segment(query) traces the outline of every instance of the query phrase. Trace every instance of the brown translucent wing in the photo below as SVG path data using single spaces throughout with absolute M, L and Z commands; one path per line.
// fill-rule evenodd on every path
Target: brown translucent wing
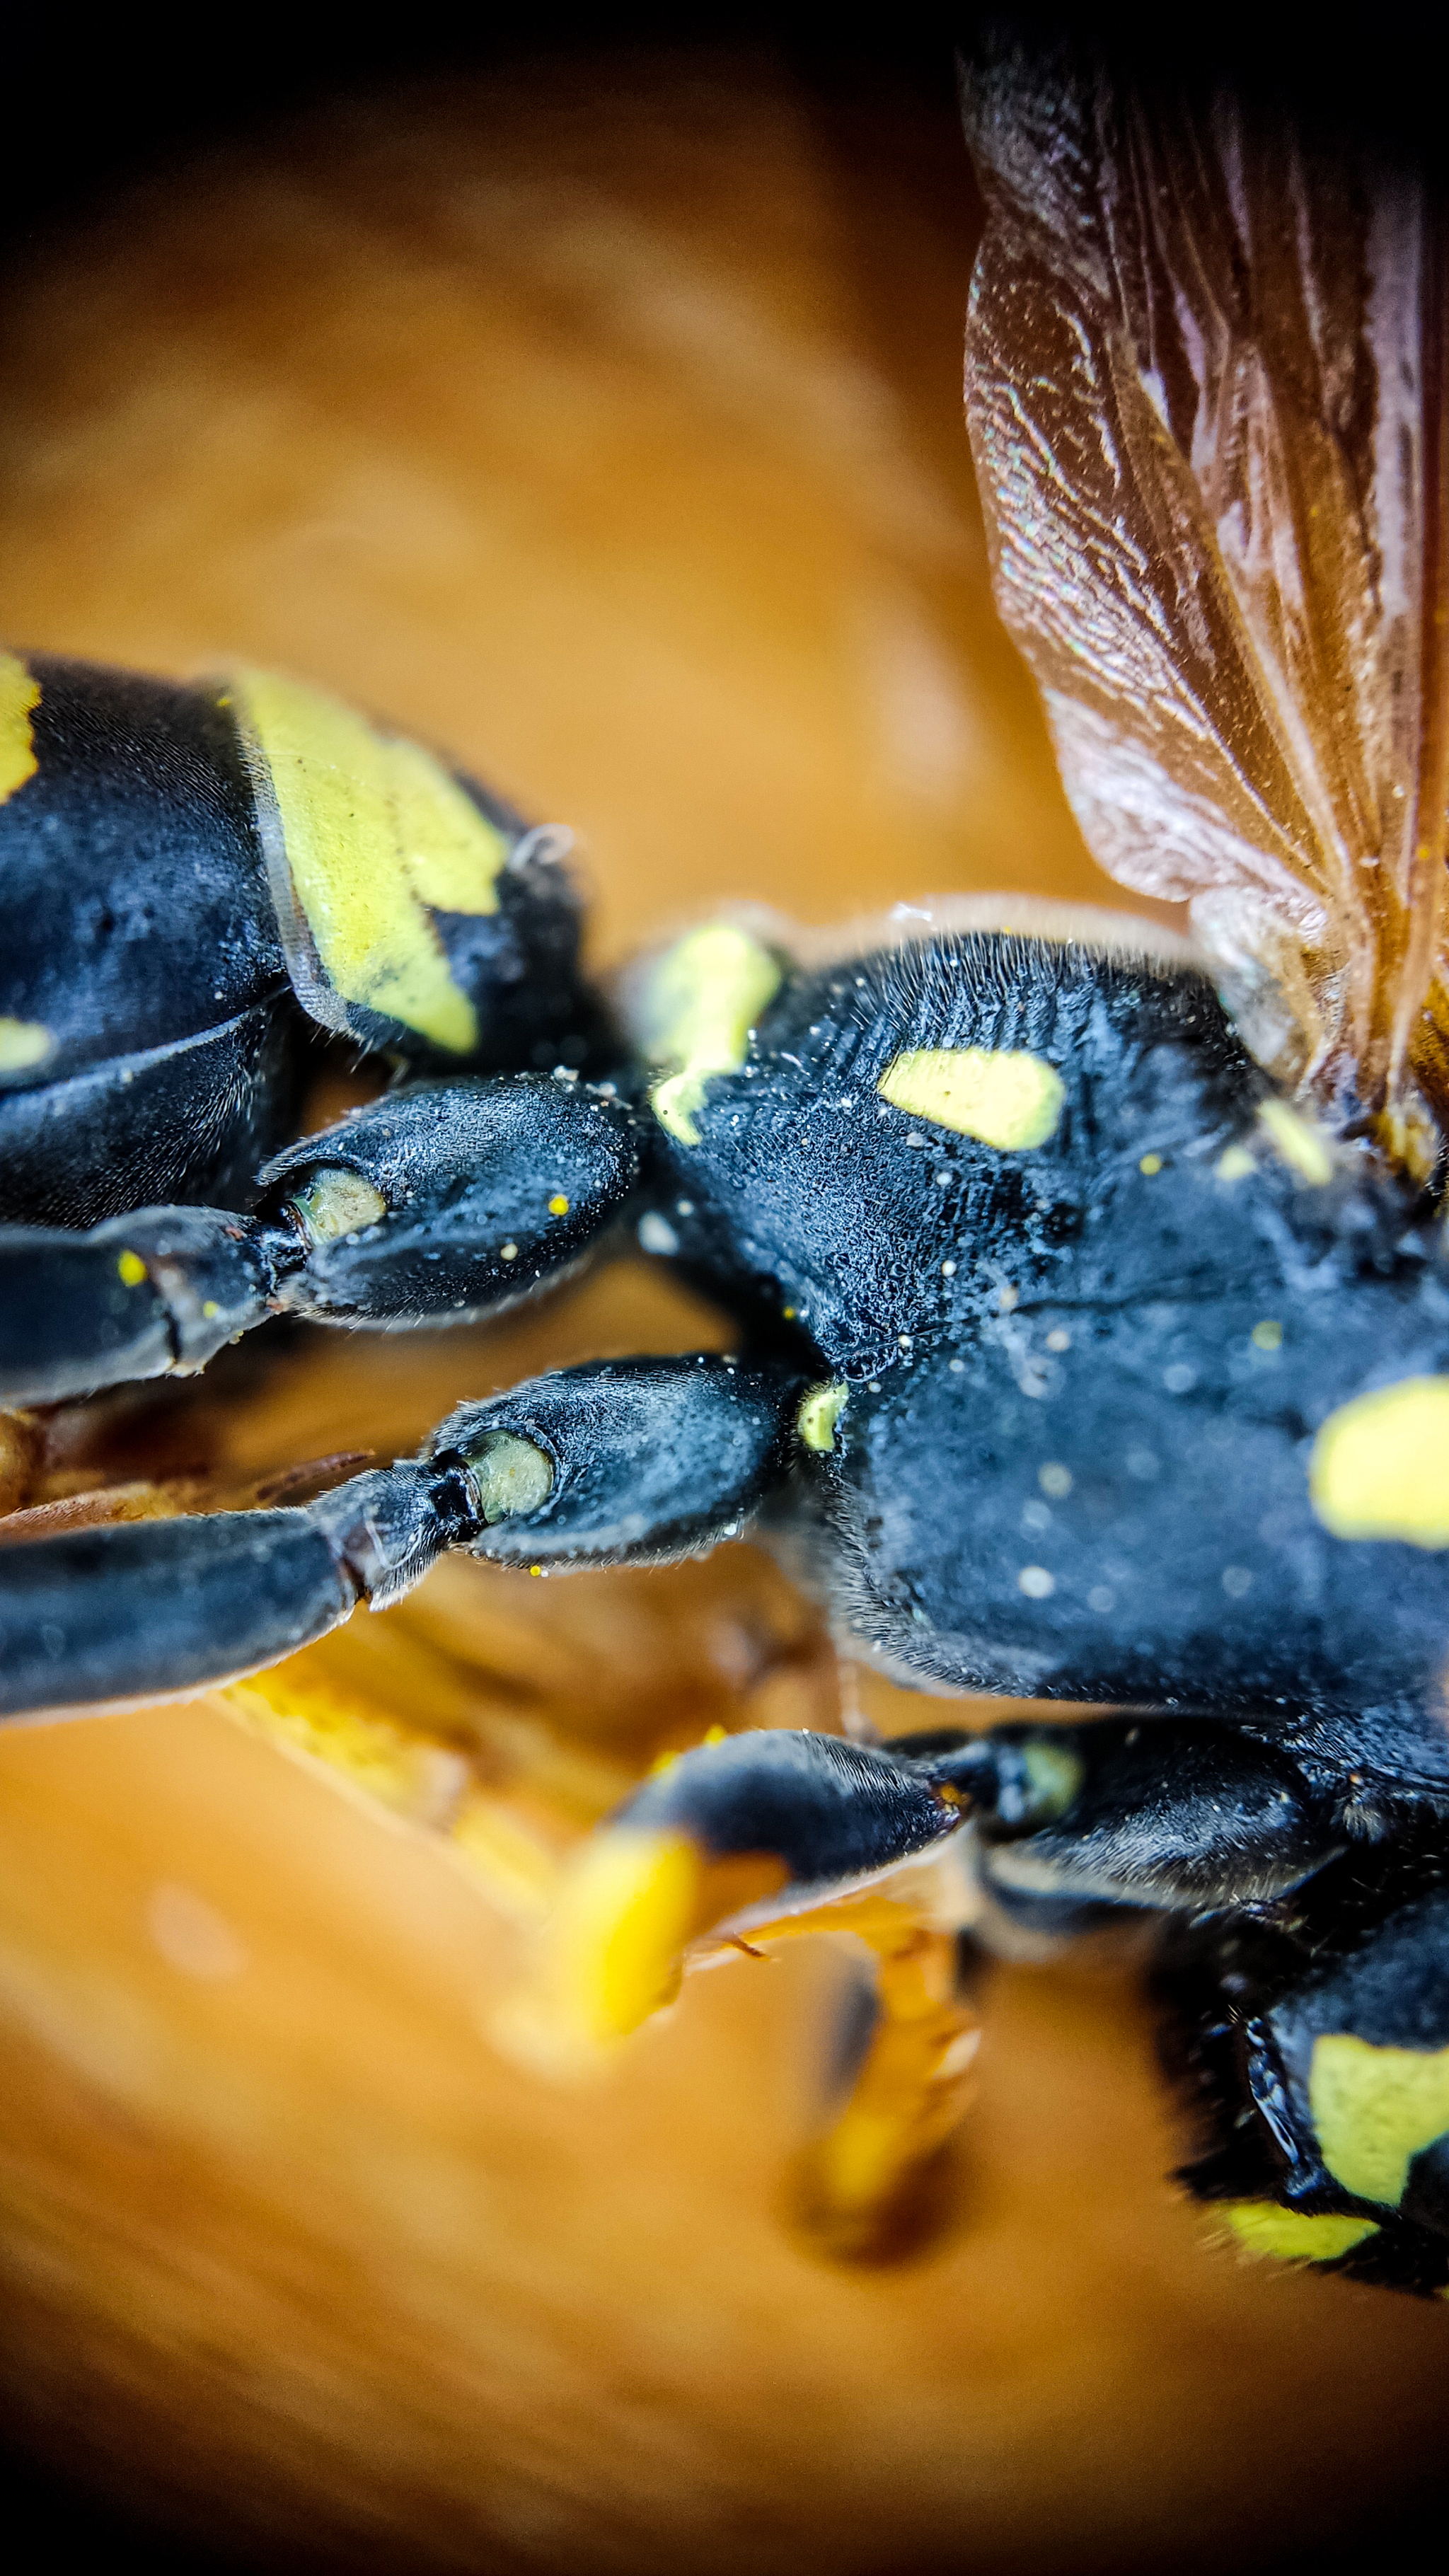
M 1449 993 L 1446 989 L 1445 260 L 1441 224 L 1417 184 L 1348 154 L 1316 158 L 1288 126 L 1247 120 L 1230 99 L 1148 106 L 1081 63 L 1006 52 L 978 67 L 967 88 L 967 123 L 989 209 L 969 307 L 966 398 L 1001 610 L 1041 686 L 1067 790 L 1091 848 L 1114 878 L 1152 896 L 1190 900 L 1196 936 L 1259 1059 L 1339 1128 L 1372 1128 L 1392 1154 L 1426 1172 L 1449 1120 Z

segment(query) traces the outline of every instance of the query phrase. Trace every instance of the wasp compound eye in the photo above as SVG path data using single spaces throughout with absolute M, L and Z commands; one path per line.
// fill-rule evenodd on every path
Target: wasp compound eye
M 409 1086 L 279 1156 L 261 1175 L 269 1207 L 289 1215 L 307 1243 L 306 1258 L 281 1290 L 284 1304 L 319 1321 L 405 1323 L 426 1312 L 452 1318 L 480 1314 L 519 1297 L 579 1259 L 632 1190 L 639 1160 L 631 1115 L 618 1101 L 561 1077 L 523 1075 Z

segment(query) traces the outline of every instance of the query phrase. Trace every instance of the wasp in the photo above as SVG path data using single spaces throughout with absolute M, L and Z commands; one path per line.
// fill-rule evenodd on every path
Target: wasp
M 833 948 L 751 914 L 699 924 L 600 995 L 579 971 L 579 911 L 557 834 L 320 691 L 248 671 L 190 688 L 12 654 L 0 664 L 0 850 L 5 861 L 3 1395 L 19 1406 L 188 1368 L 275 1313 L 383 1327 L 492 1312 L 561 1278 L 624 1221 L 736 1318 L 737 1350 L 568 1368 L 452 1413 L 417 1458 L 348 1478 L 309 1503 L 76 1530 L 0 1557 L 4 1707 L 53 1715 L 157 1698 L 258 1669 L 410 1587 L 450 1547 L 535 1575 L 677 1558 L 753 1529 L 828 1606 L 844 1652 L 909 1685 L 1114 1712 L 871 1741 L 767 1731 L 704 1745 L 660 1767 L 580 1853 L 556 1906 L 517 2039 L 559 2059 L 608 2045 L 671 1998 L 683 1963 L 833 1922 L 859 1930 L 881 1963 L 814 2184 L 846 2247 L 866 2242 L 957 2116 L 976 2031 L 961 1961 L 1121 1925 L 1146 1927 L 1199 2137 L 1187 2183 L 1246 2248 L 1427 2292 L 1449 2286 L 1449 1757 L 1440 1682 L 1449 1620 L 1449 1289 L 1440 1224 L 1446 1058 L 1445 251 L 1436 209 L 1414 178 L 1310 147 L 1284 120 L 1140 97 L 1086 58 L 999 45 L 975 63 L 966 114 L 989 214 L 970 294 L 966 397 L 1001 610 L 1040 685 L 1068 792 L 1092 849 L 1124 886 L 1189 903 L 1190 943 L 1121 918 L 939 902 Z M 383 1096 L 324 1133 L 288 1142 L 308 1021 L 392 1063 Z

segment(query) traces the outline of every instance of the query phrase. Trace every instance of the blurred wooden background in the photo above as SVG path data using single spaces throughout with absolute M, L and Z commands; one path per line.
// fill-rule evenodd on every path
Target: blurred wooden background
M 545 1586 L 461 1564 L 247 1700 L 10 1734 L 0 1747 L 0 2399 L 6 2436 L 52 2474 L 247 2564 L 719 2572 L 1279 2567 L 1436 2498 L 1449 2411 L 1446 2317 L 1334 2283 L 1262 2274 L 1214 2251 L 1162 2179 L 1179 2149 L 1133 1986 L 1085 1965 L 1001 1976 L 944 2236 L 893 2272 L 831 2269 L 788 2231 L 782 2182 L 806 2117 L 833 1965 L 822 1951 L 699 1978 L 596 2091 L 554 2092 L 499 2058 L 486 2033 L 522 1957 L 549 1856 L 617 1795 L 641 1759 L 714 1723 L 834 1723 L 836 1679 L 814 1616 L 749 1549 L 695 1568 Z M 238 655 L 290 669 L 410 723 L 581 836 L 603 960 L 719 896 L 762 898 L 818 922 L 944 889 L 1012 888 L 1112 901 L 1074 835 L 1028 687 L 992 617 L 959 400 L 961 322 L 976 212 L 948 92 L 862 76 L 825 87 L 766 49 L 569 56 L 346 95 L 165 165 L 28 238 L 8 277 L 0 345 L 0 631 L 20 642 L 185 673 Z M 448 1405 L 560 1359 L 722 1340 L 726 1328 L 636 1256 L 493 1330 L 389 1339 L 276 1333 L 219 1362 L 202 1386 L 92 1407 L 53 1433 L 48 1489 L 185 1471 L 245 1483 L 331 1449 L 406 1450 Z M 875 1693 L 882 1724 L 924 1723 L 922 1705 Z

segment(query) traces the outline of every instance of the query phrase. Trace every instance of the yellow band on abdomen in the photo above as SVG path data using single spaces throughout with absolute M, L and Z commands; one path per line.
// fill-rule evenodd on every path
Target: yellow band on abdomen
M 511 845 L 435 757 L 414 743 L 385 737 L 350 709 L 321 692 L 263 673 L 247 671 L 234 678 L 226 700 L 237 715 L 263 814 L 263 827 L 279 844 L 293 896 L 326 982 L 340 999 L 407 1028 L 448 1053 L 469 1054 L 480 1034 L 474 1000 L 455 980 L 431 910 L 481 915 L 497 910 L 496 880 Z

